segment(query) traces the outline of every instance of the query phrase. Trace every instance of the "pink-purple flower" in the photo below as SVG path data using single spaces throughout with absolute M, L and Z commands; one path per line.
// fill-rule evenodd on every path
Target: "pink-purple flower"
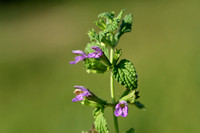
M 72 52 L 75 54 L 80 54 L 82 56 L 77 56 L 75 57 L 75 61 L 70 61 L 70 64 L 75 64 L 79 62 L 80 61 L 85 60 L 83 59 L 87 58 L 87 56 L 83 51 L 79 50 L 73 50 Z
M 70 61 L 70 64 L 75 64 L 79 62 L 80 61 L 84 60 L 86 58 L 100 58 L 103 54 L 102 50 L 97 46 L 93 46 L 90 48 L 96 51 L 92 53 L 88 54 L 87 56 L 86 53 L 82 52 L 84 51 L 78 50 L 73 50 L 72 52 L 75 54 L 80 54 L 80 56 L 76 56 L 75 59 L 75 61 Z
M 76 97 L 72 99 L 72 102 L 81 101 L 85 98 L 83 97 L 87 97 L 91 95 L 91 92 L 90 94 L 89 89 L 88 91 L 85 87 L 81 86 L 74 86 L 75 90 L 74 92 L 76 95 Z
M 126 117 L 128 114 L 128 103 L 125 101 L 123 100 L 119 102 L 115 107 L 116 110 L 114 112 L 115 116 L 117 116 L 117 117 L 121 115 L 122 117 Z
M 103 53 L 101 49 L 97 46 L 93 46 L 90 48 L 96 51 L 87 55 L 87 58 L 100 58 L 101 57 Z

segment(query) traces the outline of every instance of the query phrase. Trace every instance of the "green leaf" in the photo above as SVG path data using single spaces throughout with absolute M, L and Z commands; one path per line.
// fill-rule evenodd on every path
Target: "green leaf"
M 103 30 L 105 30 L 105 25 L 104 25 L 101 23 L 97 21 L 94 23 L 100 28 Z
M 106 36 L 107 32 L 101 31 L 98 33 L 98 41 L 97 41 L 100 45 L 103 41 L 104 43 L 104 41 L 106 38 Z
M 118 82 L 122 85 L 131 90 L 133 90 L 137 88 L 137 83 L 138 79 L 137 76 L 136 71 L 132 63 L 129 61 L 125 59 L 121 60 L 115 67 L 114 65 L 113 71 L 113 75 Z
M 121 98 L 119 101 L 123 101 L 122 100 L 126 101 L 131 104 L 133 104 L 134 103 L 136 98 L 135 93 L 135 91 L 130 92 L 128 95 L 127 95 Z
M 106 12 L 99 14 L 98 17 L 101 18 L 105 18 L 112 21 L 114 18 L 114 12 Z
M 133 17 L 132 14 L 129 14 L 125 16 L 122 22 L 122 25 L 119 27 L 123 30 L 121 31 L 125 33 L 126 32 L 130 32 L 132 28 L 131 29 L 133 21 Z M 122 26 L 122 27 L 121 28 L 121 26 Z
M 100 19 L 99 22 L 105 27 L 106 24 L 104 20 L 102 19 Z
M 133 15 L 131 14 L 127 14 L 126 16 L 125 14 L 124 21 L 126 24 L 132 24 L 133 20 Z
M 102 31 L 101 31 L 98 33 L 95 32 L 93 28 L 92 30 L 89 31 L 88 34 L 89 37 L 91 42 L 95 42 L 100 44 L 102 41 L 106 36 L 106 32 Z
M 122 14 L 119 14 L 117 18 L 114 18 L 114 12 L 106 12 L 99 15 L 100 18 L 106 18 L 106 22 L 105 29 L 106 32 L 111 32 L 109 33 L 115 32 L 118 28 L 120 20 L 119 21 L 118 17 L 121 18 L 119 17 L 123 14 L 123 10 L 121 13 Z M 97 27 L 98 26 L 102 29 L 104 30 L 103 25 L 104 24 L 103 22 L 100 26 L 99 23 L 97 23 Z
M 94 29 L 92 29 L 88 31 L 88 35 L 91 41 L 93 41 L 98 40 L 98 36 L 96 32 L 95 33 Z
M 118 36 L 118 40 L 121 36 L 121 35 L 127 32 L 130 32 L 132 30 L 133 16 L 132 14 L 127 14 L 129 15 L 125 15 L 124 19 L 123 19 L 121 24 L 120 27 L 120 28 L 117 35 Z
M 98 132 L 101 133 L 109 133 L 107 126 L 107 123 L 104 117 L 103 112 L 104 114 L 104 109 L 102 108 L 96 108 L 93 113 L 95 121 L 94 122 L 95 127 Z
M 89 31 L 88 34 L 89 37 L 91 42 L 94 43 L 104 46 L 102 45 L 106 46 L 104 45 L 110 45 L 111 41 L 109 39 L 107 34 L 109 33 L 106 31 L 101 31 L 97 33 L 93 30 L 93 29 Z
M 106 31 L 109 32 L 113 32 L 118 29 L 118 24 L 117 20 L 116 20 L 112 22 L 107 24 L 106 27 Z
M 134 133 L 135 129 L 134 131 L 134 128 L 131 128 L 127 131 L 123 133 Z
M 120 20 L 121 19 L 123 14 L 124 14 L 125 9 L 122 9 L 116 18 Z

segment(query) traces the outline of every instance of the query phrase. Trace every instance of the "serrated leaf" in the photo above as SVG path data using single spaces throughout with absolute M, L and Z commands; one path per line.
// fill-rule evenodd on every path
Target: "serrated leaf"
M 122 85 L 131 90 L 133 90 L 137 88 L 137 83 L 138 79 L 137 76 L 136 71 L 132 63 L 129 61 L 125 59 L 121 60 L 115 67 L 114 65 L 113 71 L 113 75 L 118 82 Z
M 99 18 L 106 18 L 110 20 L 113 20 L 114 18 L 114 12 L 105 12 L 98 15 Z
M 130 32 L 132 28 L 132 26 L 133 20 L 132 22 L 133 18 L 132 14 L 129 14 L 125 16 L 122 23 L 122 27 L 119 28 L 121 28 L 123 33 Z
M 129 15 L 125 15 L 124 19 L 123 19 L 121 24 L 120 27 L 120 28 L 117 35 L 118 36 L 118 40 L 121 36 L 121 35 L 127 32 L 130 32 L 132 29 L 133 18 L 132 14 L 127 14 Z
M 131 128 L 127 131 L 123 133 L 134 133 L 134 128 Z
M 103 108 L 96 108 L 94 111 L 93 116 L 94 114 L 94 119 L 95 119 L 94 123 L 96 130 L 100 133 L 109 133 L 107 126 L 107 123 L 105 119 L 103 114 L 104 110 Z
M 118 29 L 118 24 L 117 20 L 116 20 L 112 22 L 107 24 L 106 27 L 106 31 L 109 32 L 113 32 Z
M 95 29 L 92 29 L 88 31 L 88 35 L 91 41 L 99 40 L 98 39 L 98 34 L 93 30 Z
M 106 37 L 106 32 L 102 31 L 101 31 L 98 33 L 94 31 L 94 29 L 93 29 L 89 31 L 88 30 L 88 35 L 90 39 L 91 42 L 95 42 L 100 44 L 102 41 L 102 39 Z
M 133 15 L 131 14 L 127 14 L 129 15 L 125 15 L 124 20 L 125 23 L 132 24 L 133 20 L 132 22 L 133 18 Z
M 107 33 L 109 32 L 105 31 L 101 31 L 97 33 L 96 33 L 93 29 L 89 31 L 88 34 L 89 37 L 91 42 L 94 43 L 98 43 L 99 44 L 104 43 L 105 44 L 109 44 L 110 42 L 111 41 L 107 40 Z

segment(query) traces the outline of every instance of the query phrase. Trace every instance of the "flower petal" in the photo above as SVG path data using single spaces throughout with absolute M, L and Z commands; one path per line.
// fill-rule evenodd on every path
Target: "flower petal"
M 121 108 L 119 108 L 114 111 L 115 116 L 117 116 L 117 117 L 121 115 L 122 113 L 122 112 Z
M 91 49 L 95 50 L 97 52 L 102 52 L 102 50 L 97 46 L 92 46 Z
M 84 92 L 78 95 L 86 96 L 86 97 L 90 95 L 91 95 L 90 91 L 88 90 L 83 86 L 74 86 L 75 89 L 79 89 Z
M 100 58 L 102 55 L 102 53 L 93 52 L 95 53 L 88 54 L 88 56 L 86 57 L 91 58 Z
M 76 99 L 78 98 L 73 98 L 72 101 L 73 102 L 79 101 Z
M 119 103 L 115 106 L 115 110 L 116 109 L 120 108 L 120 103 Z
M 82 97 L 83 96 L 87 97 L 91 95 L 92 94 L 88 91 L 84 91 L 86 92 L 82 93 Z
M 80 61 L 84 60 L 86 57 L 82 56 L 76 56 L 75 59 L 75 61 L 70 61 L 70 64 L 75 64 L 79 62 Z
M 87 58 L 100 58 L 103 54 L 102 50 L 97 46 L 92 46 L 91 48 L 96 51 L 87 55 Z
M 123 100 L 118 103 L 123 104 L 127 106 L 128 106 L 128 103 L 125 101 Z
M 80 94 L 81 95 L 77 95 L 73 100 L 72 98 L 72 102 L 81 101 L 85 98 Z
M 76 61 L 70 61 L 70 64 L 76 64 L 78 62 Z
M 127 117 L 128 113 L 128 107 L 126 105 L 123 109 L 121 116 L 123 117 Z
M 75 50 L 71 51 L 75 54 L 79 54 L 84 55 L 86 54 L 81 50 Z

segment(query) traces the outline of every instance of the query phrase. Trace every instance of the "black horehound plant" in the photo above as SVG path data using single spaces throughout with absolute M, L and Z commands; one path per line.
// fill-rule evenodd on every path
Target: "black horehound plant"
M 99 20 L 94 23 L 102 30 L 96 33 L 93 29 L 88 32 L 89 37 L 91 42 L 87 44 L 84 52 L 80 50 L 73 50 L 72 53 L 81 55 L 75 57 L 75 61 L 70 61 L 70 64 L 75 64 L 80 61 L 84 61 L 84 67 L 88 73 L 93 73 L 97 74 L 101 73 L 110 72 L 110 89 L 112 102 L 110 103 L 98 97 L 90 90 L 82 86 L 74 86 L 75 90 L 76 97 L 71 102 L 81 101 L 82 105 L 86 105 L 94 107 L 95 109 L 93 113 L 94 117 L 94 124 L 93 128 L 86 133 L 96 133 L 94 132 L 103 133 L 109 133 L 109 132 L 106 120 L 104 117 L 104 112 L 105 108 L 110 107 L 114 108 L 112 113 L 114 121 L 115 132 L 119 133 L 119 129 L 117 117 L 121 116 L 126 118 L 128 114 L 128 106 L 133 105 L 143 110 L 145 106 L 138 101 L 139 95 L 139 91 L 137 91 L 138 83 L 138 77 L 134 65 L 129 60 L 125 59 L 119 60 L 122 53 L 121 49 L 116 49 L 116 45 L 117 46 L 120 39 L 123 34 L 131 31 L 132 27 L 133 19 L 132 14 L 127 14 L 122 18 L 123 14 L 125 10 L 121 10 L 121 12 L 115 17 L 113 12 L 107 12 L 103 13 L 98 16 Z M 115 99 L 114 78 L 118 82 L 125 87 L 124 91 L 118 100 Z M 124 133 L 133 133 L 135 129 L 131 128 Z

